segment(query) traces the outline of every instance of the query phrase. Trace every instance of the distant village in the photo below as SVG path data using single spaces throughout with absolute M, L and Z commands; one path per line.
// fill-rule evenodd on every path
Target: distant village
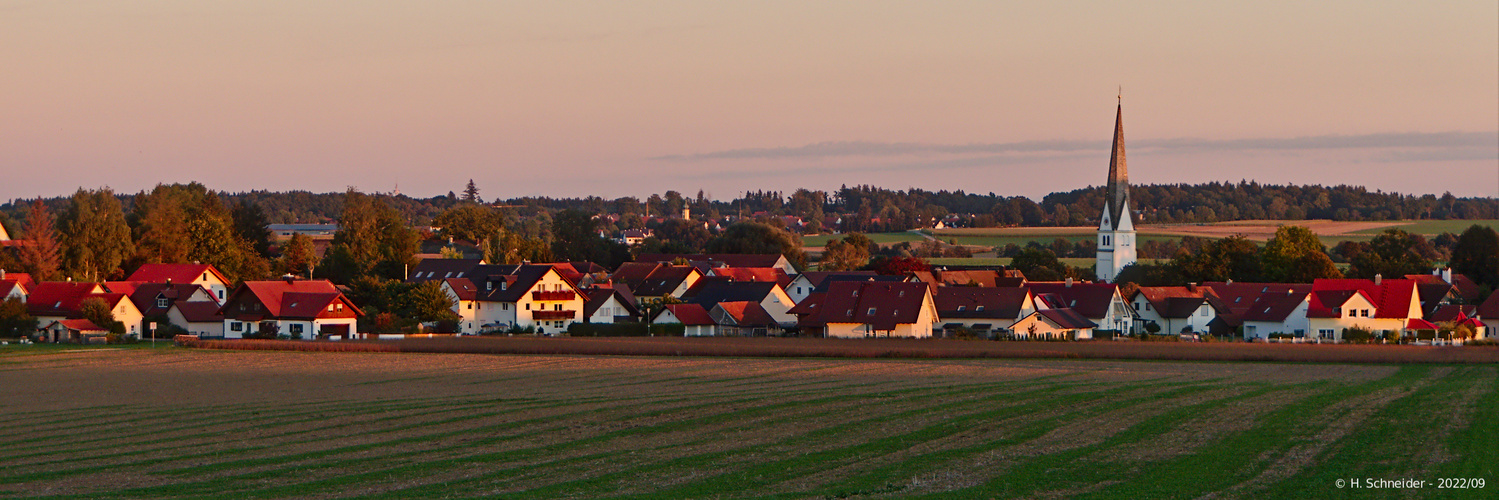
M 933 265 L 925 259 L 964 251 L 936 240 L 895 250 L 876 244 L 834 214 L 811 220 L 766 212 L 695 218 L 688 205 L 668 214 L 645 214 L 654 223 L 621 229 L 622 215 L 569 209 L 546 214 L 547 227 L 505 220 L 504 209 L 480 203 L 472 180 L 461 203 L 433 218 L 430 226 L 415 228 L 381 199 L 349 190 L 337 224 L 272 224 L 251 204 L 228 206 L 200 185 L 162 186 L 136 197 L 129 215 L 110 192 L 80 190 L 56 217 L 38 200 L 27 213 L 25 234 L 16 240 L 0 230 L 0 337 L 47 343 L 127 342 L 175 337 L 320 341 L 473 335 L 894 337 L 1067 341 L 1107 340 L 1461 344 L 1493 342 L 1499 331 L 1499 234 L 1477 225 L 1450 241 L 1449 265 L 1436 266 L 1409 235 L 1394 230 L 1352 250 L 1351 278 L 1333 264 L 1319 240 L 1303 228 L 1286 226 L 1262 249 L 1239 238 L 1225 238 L 1176 252 L 1169 263 L 1143 262 L 1127 168 L 1121 107 L 1118 111 L 1096 239 L 1079 248 L 1092 253 L 1091 268 L 1064 265 L 1057 254 L 1076 250 L 1035 247 L 1009 250 L 1010 265 Z M 811 226 L 836 233 L 810 262 L 799 235 Z M 972 221 L 949 213 L 923 219 L 934 227 Z

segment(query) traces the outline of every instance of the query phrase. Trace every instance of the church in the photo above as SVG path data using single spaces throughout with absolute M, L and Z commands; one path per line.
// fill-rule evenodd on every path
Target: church
M 1116 111 L 1116 120 L 1103 210 L 1098 231 L 1096 270 L 1096 279 L 1101 282 L 1113 282 L 1123 268 L 1136 263 L 1136 235 L 1132 220 L 1125 149 L 1122 127 L 1122 101 Z

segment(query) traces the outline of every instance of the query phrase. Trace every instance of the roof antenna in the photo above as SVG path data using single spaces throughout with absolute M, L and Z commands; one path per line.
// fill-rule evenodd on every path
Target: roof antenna
M 1118 88 L 1118 104 L 1122 106 L 1122 86 L 1121 84 Z

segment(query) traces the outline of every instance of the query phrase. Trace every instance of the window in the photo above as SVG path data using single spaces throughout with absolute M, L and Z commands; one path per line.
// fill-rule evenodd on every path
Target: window
M 334 306 L 333 304 L 329 304 L 327 307 L 327 311 L 330 312 L 334 312 Z
M 205 272 L 203 275 L 203 276 L 202 280 L 207 281 L 209 278 L 209 274 Z
M 529 304 L 526 304 L 526 310 L 531 310 L 531 304 L 527 303 Z
M 473 304 L 470 302 L 466 304 L 466 309 L 470 309 L 471 310 L 473 308 Z
M 984 306 L 980 305 L 978 305 L 977 307 L 976 305 L 975 311 L 982 311 L 984 310 Z
M 502 309 L 505 310 L 509 310 L 509 303 L 502 303 Z
M 562 309 L 562 304 L 558 303 L 560 304 L 554 304 L 554 311 L 561 311 Z
M 343 304 L 342 303 L 338 303 L 336 304 L 336 308 L 338 311 L 342 311 L 344 308 Z
M 218 290 L 217 293 L 218 299 L 223 300 L 224 298 L 224 290 Z
M 796 292 L 797 294 L 801 294 L 802 292 L 802 287 L 798 286 L 797 288 L 796 286 Z
M 1210 308 L 1207 306 L 1203 306 L 1201 309 L 1201 316 L 1205 317 L 1209 316 Z
M 1147 311 L 1152 311 L 1151 306 L 1148 302 L 1147 304 L 1146 302 L 1144 310 Z
M 1364 317 L 1369 317 L 1370 315 L 1370 310 L 1368 309 L 1363 309 L 1361 312 L 1361 316 Z
M 867 314 L 870 315 L 875 315 L 876 313 L 876 309 L 878 308 L 871 307 L 870 309 L 869 307 Z
M 961 306 L 961 305 L 957 307 L 957 311 L 959 311 L 960 312 L 965 310 L 966 306 Z
M 289 329 L 290 333 L 295 334 L 300 334 L 304 332 L 304 325 L 299 323 L 292 323 Z
M 239 332 L 243 331 L 244 324 L 240 322 L 236 321 L 230 323 L 230 329 L 235 332 Z
M 156 308 L 164 308 L 168 307 L 168 300 L 164 297 L 158 297 L 156 300 Z

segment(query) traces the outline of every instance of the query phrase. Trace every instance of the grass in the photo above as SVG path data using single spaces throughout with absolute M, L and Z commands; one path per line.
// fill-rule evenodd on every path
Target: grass
M 1490 219 L 1486 220 L 1423 220 L 1401 221 L 1394 228 L 1403 230 L 1409 233 L 1435 236 L 1445 232 L 1460 234 L 1465 230 L 1474 225 L 1485 226 L 1499 231 L 1499 220 Z M 1372 236 L 1383 232 L 1386 228 L 1355 231 L 1354 234 L 1366 234 Z
M 918 242 L 924 239 L 921 235 L 908 232 L 896 232 L 892 233 L 867 233 L 864 235 L 874 242 L 880 244 L 906 242 Z M 840 239 L 844 237 L 844 234 L 823 234 L 803 237 L 803 245 L 810 247 L 817 247 L 824 246 L 830 239 Z
M 1011 258 L 933 258 L 927 259 L 931 265 L 952 266 L 964 265 L 973 266 L 993 266 L 1008 265 Z M 1096 259 L 1088 258 L 1068 258 L 1058 258 L 1061 263 L 1074 267 L 1086 268 L 1096 264 Z M 1170 259 L 1137 259 L 1141 262 L 1154 263 L 1167 261 Z
M 36 383 L 13 386 L 0 396 L 0 417 L 17 424 L 0 429 L 0 498 L 335 497 L 410 498 L 837 498 L 870 497 L 985 498 L 1295 498 L 1339 496 L 1332 480 L 1342 477 L 1484 477 L 1494 482 L 1499 445 L 1499 372 L 1493 364 L 1400 366 L 1047 360 L 958 360 L 647 358 L 204 351 L 172 348 L 156 354 L 133 350 L 112 356 L 54 350 L 18 358 Z M 1442 491 L 1364 493 L 1442 495 Z

